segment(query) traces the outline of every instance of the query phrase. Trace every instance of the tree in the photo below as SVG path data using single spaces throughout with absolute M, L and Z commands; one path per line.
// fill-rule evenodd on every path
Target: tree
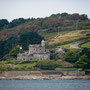
M 61 16 L 63 18 L 69 15 L 67 14 L 69 13 L 62 13 Z
M 12 36 L 7 39 L 3 41 L 0 41 L 0 57 L 1 59 L 4 55 L 9 53 L 12 48 L 16 46 L 17 42 L 17 37 L 13 36 Z
M 64 56 L 65 60 L 66 61 L 71 63 L 75 63 L 77 61 L 79 56 L 79 52 L 77 52 L 73 50 L 70 50 L 66 52 Z
M 11 56 L 16 57 L 19 52 L 20 52 L 20 47 L 22 46 L 18 45 L 10 51 L 8 55 Z
M 41 69 L 44 70 L 55 70 L 55 68 L 60 67 L 61 67 L 61 64 L 57 61 L 39 61 L 38 63 L 37 61 L 36 67 Z
M 76 63 L 78 67 L 83 68 L 81 69 L 90 68 L 90 61 L 86 55 L 82 55 Z M 89 67 L 88 68 L 88 66 L 89 66 Z
M 20 19 L 16 19 L 12 20 L 12 23 L 11 21 L 8 27 L 11 28 L 17 26 L 26 22 L 27 21 L 23 18 L 18 18 Z
M 82 53 L 81 51 L 80 56 L 84 55 L 85 54 L 90 61 L 90 48 L 83 48 Z
M 7 19 L 1 19 L 0 22 L 0 29 L 3 29 L 5 27 L 6 28 L 9 23 Z
M 82 20 L 88 20 L 88 16 L 85 14 L 80 15 L 82 16 Z
M 25 33 L 21 35 L 20 34 L 19 43 L 22 47 L 23 45 L 23 49 L 28 49 L 28 45 L 31 44 L 40 44 L 42 39 L 44 39 L 44 38 L 35 32 L 27 32 Z

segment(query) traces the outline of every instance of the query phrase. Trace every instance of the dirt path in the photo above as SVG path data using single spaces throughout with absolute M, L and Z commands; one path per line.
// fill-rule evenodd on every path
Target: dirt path
M 77 48 L 77 49 L 81 47 L 77 46 L 81 43 L 76 43 L 78 44 L 74 44 L 70 45 L 70 48 Z

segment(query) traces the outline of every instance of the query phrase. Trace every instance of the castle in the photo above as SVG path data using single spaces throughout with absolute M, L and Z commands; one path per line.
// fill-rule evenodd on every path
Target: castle
M 29 51 L 27 51 L 23 53 L 19 53 L 17 56 L 17 60 L 20 61 L 24 60 L 28 61 L 33 60 L 50 60 L 50 54 L 49 50 L 45 49 L 45 42 L 46 41 L 42 40 L 40 45 L 38 44 L 33 45 L 29 45 Z

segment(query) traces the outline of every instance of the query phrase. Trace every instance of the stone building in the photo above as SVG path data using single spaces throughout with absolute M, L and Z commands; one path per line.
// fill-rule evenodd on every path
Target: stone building
M 61 48 L 56 48 L 55 53 L 57 53 L 61 55 L 64 55 L 65 53 L 65 51 Z
M 49 60 L 50 58 L 50 54 L 49 50 L 45 49 L 45 42 L 46 41 L 42 40 L 40 45 L 38 44 L 33 45 L 29 45 L 29 50 L 23 53 L 19 53 L 17 56 L 17 60 L 19 61 L 26 60 L 26 61 L 33 60 Z

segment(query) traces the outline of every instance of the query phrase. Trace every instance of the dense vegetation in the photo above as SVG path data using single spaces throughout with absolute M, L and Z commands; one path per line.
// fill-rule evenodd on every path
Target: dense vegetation
M 28 49 L 28 45 L 31 44 L 39 44 L 40 43 L 42 39 L 45 39 L 39 35 L 35 32 L 27 32 L 29 33 L 25 32 L 26 33 L 22 34 L 18 37 L 14 36 L 10 37 L 7 39 L 3 41 L 0 41 L 0 58 L 1 58 L 5 59 L 7 56 L 7 54 L 12 55 L 14 52 L 14 56 L 18 55 L 16 54 L 19 53 L 19 47 L 22 46 L 23 48 L 23 50 L 27 50 Z M 21 46 L 16 46 L 19 45 Z M 15 50 L 16 50 L 16 51 L 15 52 Z
M 90 69 L 90 48 L 84 48 L 81 50 L 69 50 L 65 53 L 64 57 L 66 62 L 67 61 L 71 63 L 74 63 L 74 67 L 76 67 L 84 69 Z
M 59 70 L 63 69 L 67 70 L 76 70 L 80 68 L 85 69 L 90 69 L 90 39 L 90 20 L 86 14 L 83 14 L 81 15 L 77 13 L 73 14 L 63 13 L 61 13 L 56 14 L 52 14 L 51 16 L 43 18 L 36 18 L 38 19 L 33 18 L 25 19 L 23 18 L 15 19 L 10 22 L 6 19 L 1 19 L 0 22 L 0 70 Z M 35 61 L 33 60 L 28 62 L 26 61 L 16 61 L 17 54 L 26 50 L 28 49 L 28 45 L 31 44 L 39 44 L 43 38 L 44 39 L 46 40 L 46 47 L 50 50 L 51 54 L 51 60 L 44 62 L 46 61 Z M 56 47 L 62 48 L 65 52 L 65 54 L 61 55 L 59 53 L 55 53 L 55 48 L 58 48 Z M 79 45 L 80 49 L 69 49 L 70 45 L 75 44 L 75 43 L 79 43 Z M 22 51 L 20 49 L 20 48 L 22 45 L 23 49 Z

